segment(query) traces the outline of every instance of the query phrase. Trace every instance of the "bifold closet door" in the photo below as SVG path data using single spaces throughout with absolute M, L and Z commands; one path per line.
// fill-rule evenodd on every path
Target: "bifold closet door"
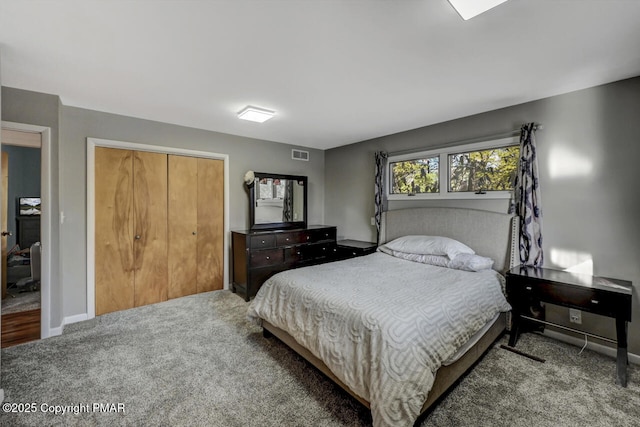
M 169 204 L 168 208 L 169 216 L 169 298 L 174 298 L 223 288 L 223 206 L 224 185 L 223 160 L 217 160 L 173 155 L 168 155 Z
M 167 156 L 162 154 L 101 147 L 95 148 L 95 287 L 96 315 L 167 300 Z
M 167 219 L 168 211 L 167 190 L 168 186 L 167 171 L 167 154 L 134 151 L 134 194 L 133 201 L 134 223 L 134 238 L 133 242 L 134 258 L 134 279 L 135 285 L 134 306 L 141 306 L 168 300 L 167 233 Z
M 168 260 L 169 276 L 169 285 L 168 298 L 176 298 L 196 293 L 197 267 L 197 207 L 198 203 L 197 196 L 197 158 L 169 154 L 168 158 L 169 202 L 168 208 L 169 252 Z
M 224 219 L 224 162 L 219 160 L 199 158 L 197 164 L 198 183 L 197 181 L 198 203 L 197 210 L 198 214 L 197 223 L 197 292 L 204 292 L 223 289 Z
M 133 214 L 133 151 L 96 147 L 95 152 L 95 307 L 96 315 L 134 307 Z

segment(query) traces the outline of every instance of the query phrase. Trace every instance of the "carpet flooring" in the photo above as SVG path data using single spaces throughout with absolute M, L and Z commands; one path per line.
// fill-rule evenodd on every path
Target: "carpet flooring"
M 105 315 L 92 320 L 67 326 L 63 335 L 2 350 L 2 387 L 5 392 L 5 404 L 29 404 L 30 413 L 0 412 L 0 425 L 13 426 L 77 425 L 84 426 L 367 426 L 372 423 L 368 411 L 276 339 L 262 337 L 261 329 L 245 320 L 247 302 L 227 291 L 216 291 Z M 586 350 L 580 356 L 578 348 L 534 334 L 523 334 L 517 348 L 545 359 L 547 363 L 540 363 L 500 348 L 507 338 L 500 340 L 446 398 L 442 400 L 421 425 L 434 426 L 640 426 L 640 375 L 637 367 L 631 364 L 628 389 L 615 386 L 615 360 Z

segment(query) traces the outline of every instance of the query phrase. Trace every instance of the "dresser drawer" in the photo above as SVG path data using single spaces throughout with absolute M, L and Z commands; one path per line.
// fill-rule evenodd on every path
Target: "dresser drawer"
M 261 250 L 252 252 L 250 256 L 250 268 L 256 268 L 270 266 L 280 264 L 284 262 L 284 258 L 283 249 L 279 248 L 278 249 L 266 250 Z
M 302 232 L 287 232 L 285 233 L 281 233 L 276 236 L 276 246 L 286 246 L 293 245 L 301 243 L 307 243 L 307 237 L 308 233 Z
M 310 243 L 320 242 L 327 241 L 331 241 L 336 242 L 336 228 L 326 228 L 328 229 L 314 230 L 310 231 Z
M 334 252 L 335 244 L 329 243 L 321 243 L 317 244 L 308 245 L 305 249 L 304 254 L 306 259 L 315 259 L 329 257 L 334 257 Z
M 250 249 L 272 248 L 276 247 L 276 236 L 272 234 L 270 235 L 259 235 L 250 237 Z
M 304 246 L 301 245 L 285 248 L 285 263 L 292 265 L 304 260 Z

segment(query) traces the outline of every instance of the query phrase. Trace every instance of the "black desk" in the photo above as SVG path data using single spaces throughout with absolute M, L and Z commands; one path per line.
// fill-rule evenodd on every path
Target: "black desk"
M 596 277 L 589 275 L 542 268 L 519 266 L 513 268 L 506 273 L 506 287 L 508 299 L 513 308 L 512 325 L 509 345 L 513 347 L 517 341 L 520 325 L 523 320 L 537 320 L 522 315 L 533 302 L 546 302 L 610 317 L 616 319 L 617 349 L 617 384 L 626 387 L 628 358 L 627 345 L 627 323 L 631 321 L 632 299 L 632 284 L 628 281 L 615 279 Z M 562 326 L 560 327 L 584 334 L 586 332 Z M 591 334 L 586 334 L 594 337 L 612 341 L 606 338 Z

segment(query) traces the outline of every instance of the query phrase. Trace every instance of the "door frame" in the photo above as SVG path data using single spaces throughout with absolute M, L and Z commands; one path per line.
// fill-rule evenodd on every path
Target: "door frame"
M 168 154 L 181 155 L 205 158 L 223 160 L 224 164 L 224 205 L 223 268 L 223 289 L 229 289 L 229 179 L 229 156 L 225 154 L 171 147 L 95 138 L 87 138 L 87 188 L 86 192 L 87 226 L 87 319 L 95 319 L 95 192 L 91 189 L 95 189 L 95 147 L 115 148 Z
M 39 133 L 41 137 L 41 202 L 42 206 L 41 217 L 41 246 L 42 250 L 41 257 L 41 339 L 47 338 L 52 336 L 51 322 L 50 316 L 51 310 L 51 287 L 52 279 L 51 275 L 52 233 L 52 203 L 51 184 L 52 180 L 51 155 L 51 129 L 50 127 L 5 121 L 1 121 L 1 127 L 4 129 L 25 132 Z

